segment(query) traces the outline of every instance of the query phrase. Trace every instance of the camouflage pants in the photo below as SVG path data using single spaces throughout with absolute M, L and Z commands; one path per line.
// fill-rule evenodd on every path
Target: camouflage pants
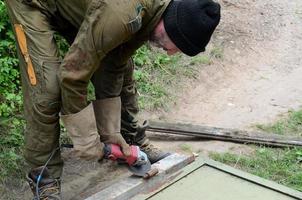
M 24 156 L 28 164 L 33 168 L 40 166 L 45 164 L 54 149 L 59 147 L 60 130 L 59 115 L 61 108 L 61 97 L 57 74 L 61 61 L 59 57 L 59 50 L 54 39 L 54 35 L 57 31 L 71 43 L 79 28 L 62 19 L 62 21 L 56 19 L 55 23 L 37 0 L 27 1 L 33 4 L 33 6 L 26 5 L 23 0 L 5 0 L 11 22 L 14 28 L 14 32 L 16 37 L 24 100 L 24 115 L 26 120 L 25 141 Z M 131 59 L 124 65 L 112 68 L 109 59 L 104 59 L 100 67 L 94 74 L 91 80 L 95 88 L 96 99 L 100 99 L 122 95 L 121 96 L 124 116 L 133 121 L 138 111 L 136 97 L 137 93 L 135 87 L 135 83 L 133 79 L 133 63 Z M 63 162 L 61 158 L 60 152 L 58 149 L 48 164 L 51 174 L 55 177 L 60 177 L 62 172 Z

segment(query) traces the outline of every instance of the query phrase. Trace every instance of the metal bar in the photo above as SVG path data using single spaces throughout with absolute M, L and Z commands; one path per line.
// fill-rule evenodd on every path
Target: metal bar
M 182 155 L 175 153 L 163 159 L 158 162 L 153 164 L 152 167 L 158 169 L 158 174 L 149 179 L 144 179 L 139 177 L 131 176 L 127 177 L 96 193 L 88 196 L 85 200 L 97 200 L 101 199 L 120 200 L 124 200 L 129 199 L 140 193 L 145 193 L 156 190 L 159 187 L 169 181 L 172 181 L 176 175 L 174 173 L 178 171 L 195 160 L 195 158 L 193 155 L 189 156 Z
M 302 137 L 287 136 L 274 134 L 263 133 L 257 132 L 250 132 L 241 130 L 204 126 L 188 124 L 159 122 L 151 121 L 147 130 L 155 132 L 172 134 L 177 135 L 189 136 L 193 136 L 206 139 L 210 139 L 227 141 L 231 141 L 241 143 L 247 143 L 260 144 L 275 147 L 290 147 L 297 146 L 302 147 Z

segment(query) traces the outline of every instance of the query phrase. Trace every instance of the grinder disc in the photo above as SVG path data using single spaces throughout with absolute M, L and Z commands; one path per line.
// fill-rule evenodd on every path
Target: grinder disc
M 145 176 L 148 171 L 150 171 L 151 167 L 151 164 L 149 160 L 147 161 L 146 162 L 146 163 L 141 165 L 137 165 L 129 166 L 129 170 L 134 174 L 132 175 L 141 176 L 141 177 Z

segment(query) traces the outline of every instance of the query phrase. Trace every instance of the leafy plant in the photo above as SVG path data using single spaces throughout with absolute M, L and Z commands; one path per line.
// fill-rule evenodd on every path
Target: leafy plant
M 0 180 L 3 180 L 8 177 L 21 177 L 23 174 L 22 170 L 24 165 L 24 161 L 21 155 L 22 147 L 24 142 L 24 138 L 22 134 L 24 127 L 24 120 L 17 118 L 10 119 L 12 120 L 5 121 L 0 124 Z
M 22 104 L 22 100 L 20 84 L 20 76 L 18 68 L 18 61 L 16 52 L 15 41 L 11 27 L 10 23 L 9 23 L 7 14 L 4 3 L 3 1 L 0 1 L 0 67 L 0 115 L 0 119 L 7 118 L 17 113 L 21 110 Z
M 20 78 L 16 48 L 15 40 L 5 7 L 4 2 L 0 0 L 0 178 L 1 182 L 8 177 L 20 177 L 23 172 L 24 160 L 21 155 L 22 148 L 24 141 L 23 135 L 24 121 L 20 117 L 22 110 L 23 99 L 22 98 L 20 82 Z

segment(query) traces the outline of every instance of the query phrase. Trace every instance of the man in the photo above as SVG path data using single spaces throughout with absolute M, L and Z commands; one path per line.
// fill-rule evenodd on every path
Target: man
M 123 114 L 122 119 L 124 137 L 131 143 L 137 143 L 147 151 L 148 147 L 152 147 L 145 137 L 144 128 L 137 125 L 137 121 L 134 116 L 138 112 L 135 102 L 136 93 L 132 76 L 133 68 L 131 56 L 145 41 L 149 40 L 158 47 L 162 48 L 170 55 L 179 52 L 192 56 L 204 51 L 220 19 L 220 5 L 210 0 L 85 0 L 5 0 L 14 29 L 18 45 L 20 65 L 24 98 L 24 105 L 27 124 L 25 132 L 25 148 L 24 155 L 32 170 L 28 173 L 27 177 L 36 199 L 60 199 L 60 179 L 63 162 L 60 156 L 59 145 L 59 118 L 61 118 L 74 145 L 74 149 L 79 157 L 98 160 L 102 158 L 104 143 L 112 143 L 120 145 L 124 154 L 129 156 L 129 146 L 121 134 L 121 109 Z M 62 62 L 59 58 L 57 47 L 53 37 L 55 32 L 59 33 L 69 41 L 71 45 Z M 87 86 L 90 80 L 94 85 L 97 100 L 88 105 L 87 100 Z M 161 151 L 159 156 L 155 156 L 155 160 L 167 155 Z M 123 106 L 121 104 L 120 94 L 122 98 Z

